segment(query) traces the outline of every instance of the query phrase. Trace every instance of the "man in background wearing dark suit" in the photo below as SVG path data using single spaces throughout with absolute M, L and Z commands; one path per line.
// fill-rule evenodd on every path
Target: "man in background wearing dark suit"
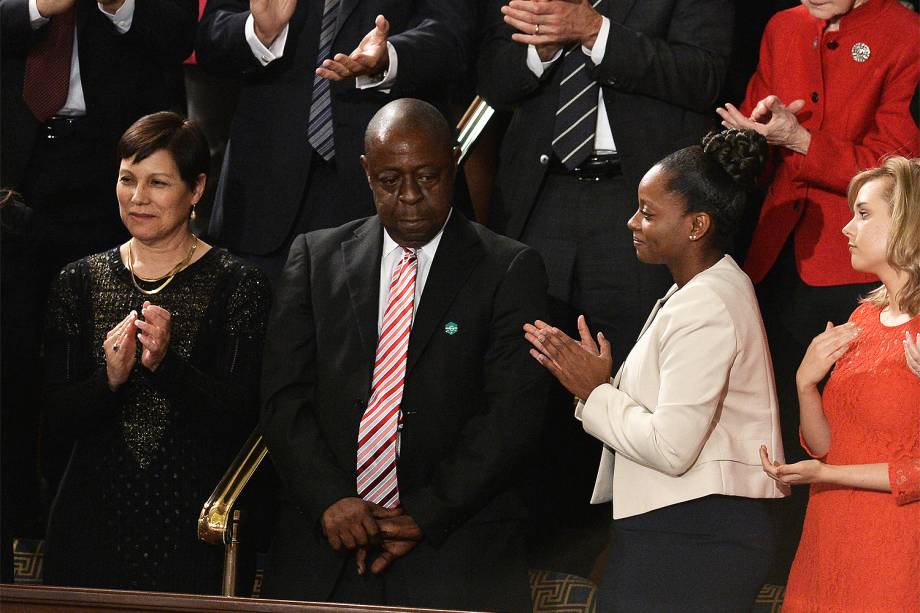
M 611 340 L 614 363 L 620 364 L 631 348 L 654 301 L 663 295 L 672 282 L 664 269 L 638 263 L 626 222 L 637 208 L 636 188 L 640 179 L 655 162 L 675 150 L 697 143 L 710 127 L 724 79 L 733 26 L 732 0 L 665 0 L 651 3 L 638 0 L 490 0 L 479 64 L 479 92 L 490 104 L 515 111 L 502 146 L 493 213 L 496 229 L 537 249 L 543 255 L 549 278 L 550 308 L 556 324 L 573 334 L 577 314 L 585 314 L 589 327 Z M 543 463 L 534 471 L 540 486 L 558 493 L 550 507 L 543 496 L 533 502 L 537 514 L 546 513 L 532 542 L 549 555 L 536 557 L 537 564 L 587 575 L 592 563 L 576 549 L 597 550 L 607 538 L 603 530 L 584 530 L 610 521 L 599 512 L 588 519 L 592 480 L 572 477 L 590 475 L 601 450 L 564 411 L 550 411 L 557 420 L 547 430 Z
M 429 104 L 408 98 L 385 105 L 369 123 L 362 160 L 378 215 L 296 237 L 281 280 L 265 352 L 262 430 L 285 488 L 262 594 L 273 597 L 462 609 L 530 611 L 529 590 L 520 523 L 526 511 L 512 489 L 543 421 L 547 382 L 522 341 L 522 323 L 545 312 L 545 273 L 537 252 L 464 219 L 450 204 L 458 154 L 447 121 Z
M 244 81 L 221 174 L 210 231 L 218 242 L 251 259 L 277 279 L 294 236 L 310 230 L 335 226 L 374 213 L 358 160 L 365 128 L 372 115 L 388 101 L 405 96 L 444 101 L 454 75 L 461 74 L 469 61 L 473 21 L 471 0 L 209 0 L 199 31 L 196 49 L 199 64 L 208 70 L 243 74 Z

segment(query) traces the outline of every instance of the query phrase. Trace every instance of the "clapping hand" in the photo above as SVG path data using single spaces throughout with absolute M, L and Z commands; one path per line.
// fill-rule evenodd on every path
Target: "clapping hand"
M 577 397 L 585 400 L 595 388 L 609 381 L 612 365 L 611 346 L 602 333 L 597 333 L 597 343 L 592 336 L 582 314 L 578 319 L 578 326 L 580 341 L 576 342 L 559 329 L 539 320 L 531 324 L 524 324 L 525 337 L 533 346 L 529 353 L 556 377 L 564 387 Z
M 500 9 L 506 23 L 519 31 L 511 35 L 513 41 L 535 46 L 542 60 L 547 61 L 564 46 L 577 42 L 590 49 L 594 44 L 602 23 L 602 17 L 587 0 L 512 0 Z
M 805 105 L 804 100 L 798 99 L 786 106 L 776 95 L 771 95 L 759 101 L 749 117 L 745 117 L 736 107 L 729 103 L 715 110 L 723 120 L 722 125 L 727 128 L 744 129 L 753 130 L 764 136 L 768 143 L 772 145 L 783 146 L 802 154 L 807 153 L 811 139 L 810 133 L 800 124 L 796 115 Z
M 856 339 L 860 330 L 854 323 L 847 323 L 836 327 L 829 321 L 825 331 L 814 338 L 810 344 L 796 374 L 796 382 L 799 388 L 816 386 L 827 374 L 836 361 L 846 353 L 851 342 Z
M 375 26 L 362 40 L 354 51 L 348 55 L 338 53 L 331 59 L 326 59 L 316 70 L 316 75 L 332 81 L 340 81 L 350 78 L 366 75 L 375 76 L 383 73 L 389 68 L 389 55 L 387 43 L 389 28 L 389 23 L 383 15 L 377 15 L 375 22 Z
M 297 0 L 250 0 L 250 12 L 253 18 L 255 34 L 265 46 L 270 46 L 289 22 L 296 8 Z
M 156 370 L 165 356 L 171 337 L 171 314 L 161 307 L 152 304 L 148 301 L 144 301 L 142 311 L 145 320 L 136 320 L 135 325 L 140 331 L 137 336 L 143 347 L 141 358 L 141 363 L 152 372 Z
M 136 362 L 136 343 L 135 339 L 137 318 L 137 312 L 133 310 L 107 334 L 103 345 L 108 385 L 112 391 L 117 390 L 128 378 Z
M 36 0 L 36 8 L 42 17 L 49 18 L 63 13 L 75 5 L 75 0 Z
M 908 368 L 915 376 L 920 377 L 920 332 L 913 339 L 909 332 L 905 332 L 905 339 L 903 342 L 905 350 L 905 355 Z

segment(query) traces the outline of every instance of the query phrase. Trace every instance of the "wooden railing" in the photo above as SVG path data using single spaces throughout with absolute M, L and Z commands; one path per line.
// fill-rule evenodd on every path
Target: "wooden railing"
M 0 609 L 5 613 L 93 613 L 101 611 L 108 613 L 201 612 L 234 613 L 238 612 L 257 613 L 392 613 L 395 608 L 356 605 L 302 602 L 169 593 L 19 585 L 1 584 L 0 589 Z M 415 611 L 433 613 L 430 609 L 412 609 L 400 607 L 399 611 L 411 612 Z

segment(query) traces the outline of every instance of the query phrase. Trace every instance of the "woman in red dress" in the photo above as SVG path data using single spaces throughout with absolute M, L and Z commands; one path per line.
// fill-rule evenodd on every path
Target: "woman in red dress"
M 812 484 L 802 537 L 789 578 L 783 613 L 850 611 L 873 612 L 920 611 L 920 374 L 915 368 L 920 327 L 920 159 L 889 158 L 881 167 L 857 174 L 850 183 L 848 198 L 853 217 L 843 230 L 848 241 L 853 269 L 876 275 L 884 284 L 869 294 L 844 325 L 828 327 L 812 341 L 795 377 L 799 396 L 802 444 L 813 459 L 791 464 L 770 463 L 765 449 L 760 450 L 765 472 L 783 484 Z M 817 386 L 834 367 L 822 396 Z

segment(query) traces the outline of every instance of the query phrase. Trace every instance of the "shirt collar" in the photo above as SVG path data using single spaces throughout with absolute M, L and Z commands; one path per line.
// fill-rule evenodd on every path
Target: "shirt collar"
M 438 233 L 427 243 L 415 251 L 420 251 L 430 261 L 433 259 L 443 234 L 444 229 L 452 216 L 453 209 L 451 208 L 445 221 Z M 384 227 L 383 240 L 383 259 L 387 258 L 395 250 L 401 248 L 390 236 Z

